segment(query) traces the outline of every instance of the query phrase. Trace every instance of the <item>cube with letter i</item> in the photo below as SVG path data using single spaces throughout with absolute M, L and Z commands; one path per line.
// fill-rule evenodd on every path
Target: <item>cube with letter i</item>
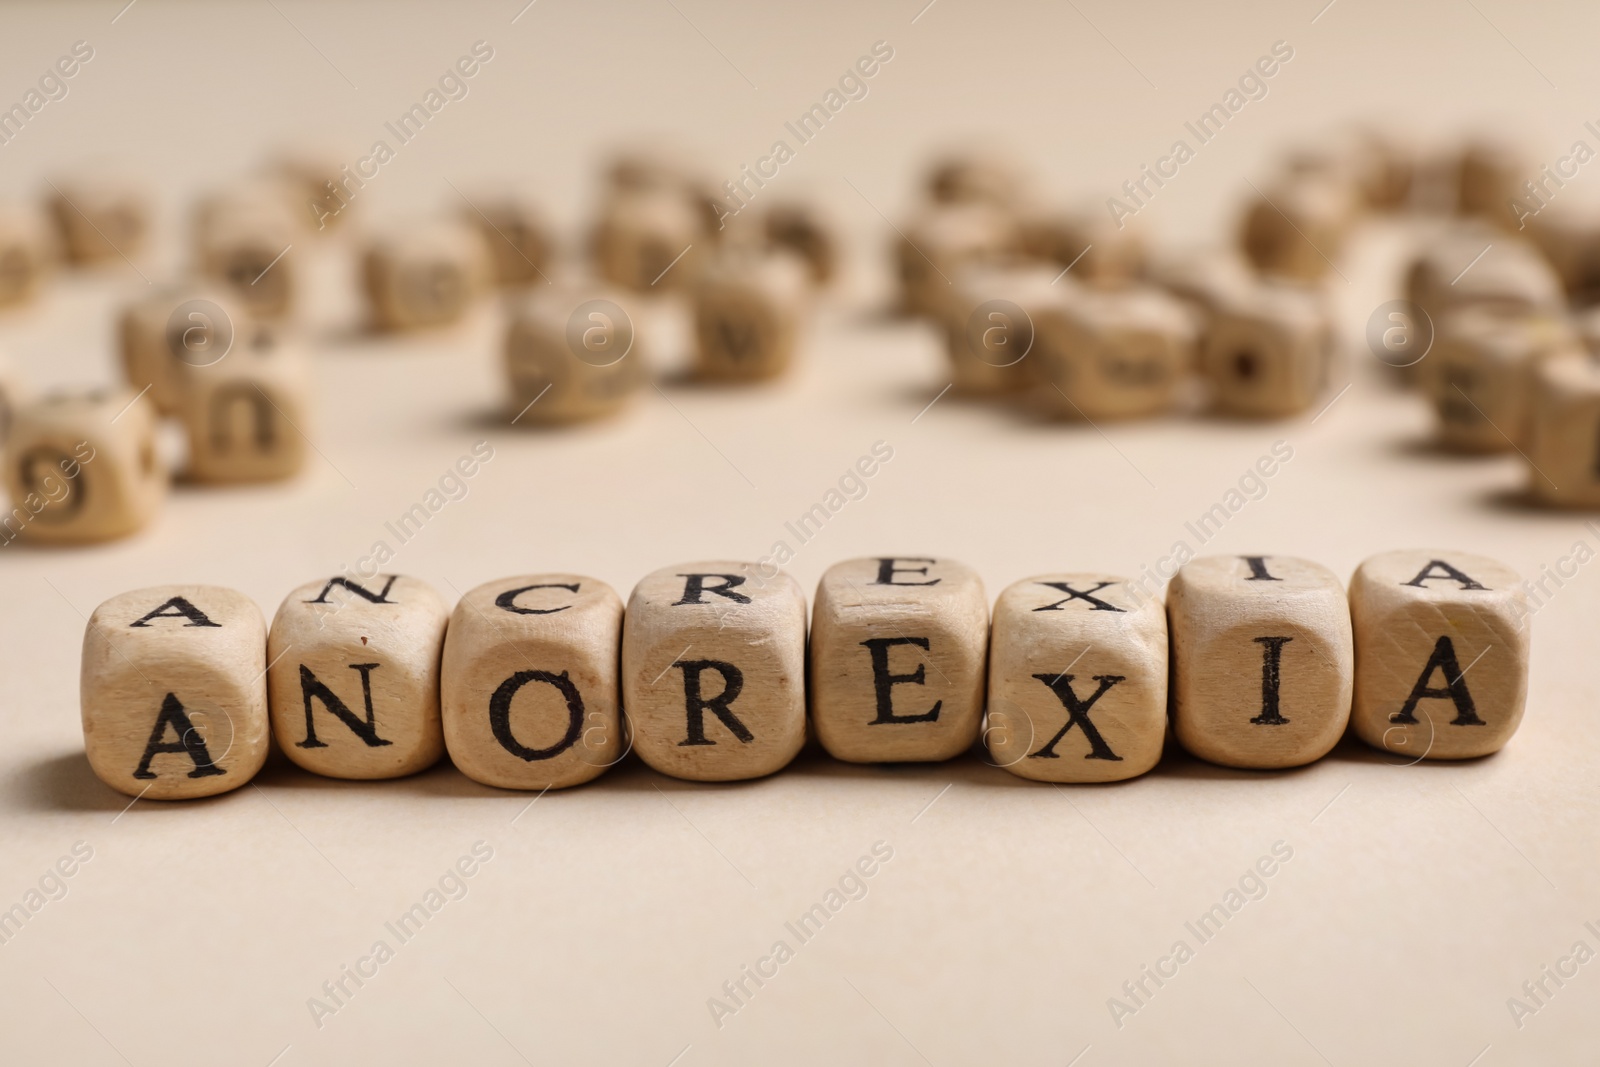
M 916 557 L 875 557 L 846 561 L 830 567 L 819 582 L 810 643 L 810 690 L 812 717 L 821 743 L 834 758 L 852 762 L 945 760 L 962 753 L 977 739 L 982 712 L 988 629 L 988 605 L 981 579 L 969 568 L 952 560 Z
M 1169 585 L 1167 606 L 1173 667 L 1173 724 L 1177 739 L 1190 753 L 1214 763 L 1243 768 L 1288 768 L 1310 763 L 1329 752 L 1343 734 L 1350 716 L 1354 668 L 1351 619 L 1343 587 L 1335 574 L 1320 564 L 1287 556 L 1206 556 L 1183 564 Z

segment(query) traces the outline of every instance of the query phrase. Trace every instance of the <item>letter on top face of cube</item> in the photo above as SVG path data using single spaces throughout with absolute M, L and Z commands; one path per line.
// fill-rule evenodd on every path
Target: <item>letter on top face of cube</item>
M 264 764 L 269 743 L 265 664 L 266 631 L 261 612 L 252 600 L 230 589 L 197 585 L 170 585 L 126 592 L 97 607 L 86 628 L 81 665 L 80 694 L 86 754 L 97 777 L 127 795 L 152 799 L 178 799 L 211 796 L 247 784 Z
M 1052 782 L 1103 782 L 1133 778 L 1153 768 L 1161 757 L 1167 723 L 1168 651 L 1166 612 L 1158 599 L 1136 597 L 1126 579 L 1104 574 L 1048 574 L 1016 582 L 1002 592 L 995 606 L 989 665 L 987 722 L 984 737 L 993 762 L 1020 777 Z
M 287 756 L 303 768 L 326 776 L 353 779 L 394 778 L 427 769 L 445 753 L 440 711 L 440 663 L 449 610 L 435 590 L 416 578 L 380 574 L 371 579 L 322 578 L 299 587 L 285 599 L 272 623 L 268 640 L 268 682 L 274 736 Z
M 476 587 L 464 594 L 453 612 L 446 637 L 441 680 L 441 707 L 446 745 L 454 765 L 467 776 L 488 785 L 514 789 L 558 788 L 586 782 L 600 775 L 625 754 L 618 679 L 623 604 L 615 592 L 603 582 L 579 575 L 545 574 L 505 578 Z
M 1178 741 L 1192 754 L 1214 763 L 1243 768 L 1283 768 L 1303 765 L 1324 756 L 1339 740 L 1349 721 L 1353 686 L 1353 644 L 1350 614 L 1342 584 L 1330 570 L 1317 563 L 1286 556 L 1204 556 L 1182 566 L 1168 587 L 1167 604 L 1173 666 L 1173 724 Z
M 1526 701 L 1530 646 L 1529 610 L 1519 576 L 1511 568 L 1486 557 L 1450 550 L 1402 550 L 1375 555 L 1361 564 L 1351 582 L 1350 607 L 1357 644 L 1353 727 L 1363 741 L 1411 760 L 1472 758 L 1498 751 L 1519 727 Z
M 624 704 L 636 750 L 645 763 L 663 773 L 690 780 L 719 781 L 754 778 L 777 772 L 794 758 L 805 740 L 805 693 L 806 599 L 795 579 L 780 571 L 769 578 L 757 564 L 714 561 L 663 568 L 642 578 L 631 594 L 624 620 L 622 659 Z
M 813 721 L 821 743 L 834 758 L 852 762 L 949 760 L 964 751 L 977 739 L 982 714 L 989 608 L 981 580 L 973 570 L 952 560 L 918 557 L 872 557 L 841 562 L 829 568 L 818 585 L 810 643 L 810 696 Z

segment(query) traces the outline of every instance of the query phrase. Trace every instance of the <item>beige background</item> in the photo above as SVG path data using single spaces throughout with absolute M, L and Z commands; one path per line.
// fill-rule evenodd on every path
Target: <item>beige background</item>
M 372 785 L 316 779 L 275 760 L 254 787 L 205 804 L 125 804 L 92 778 L 81 752 L 75 676 L 84 617 L 100 600 L 134 586 L 187 580 L 238 586 L 270 612 L 295 584 L 353 563 L 477 440 L 496 456 L 393 562 L 453 597 L 486 578 L 538 570 L 590 572 L 626 592 L 644 572 L 679 559 L 760 556 L 877 439 L 895 456 L 791 565 L 808 590 L 835 559 L 880 552 L 942 553 L 977 567 L 990 589 L 1047 570 L 1133 571 L 1156 560 L 1278 438 L 1295 456 L 1209 548 L 1305 554 L 1347 576 L 1365 554 L 1406 545 L 1456 545 L 1535 573 L 1589 534 L 1576 518 L 1521 510 L 1516 459 L 1450 460 L 1425 448 L 1426 412 L 1385 387 L 1358 343 L 1365 316 L 1383 297 L 1399 236 L 1369 233 L 1335 280 L 1356 386 L 1322 417 L 1268 426 L 1179 419 L 1096 429 L 1032 425 L 1006 412 L 932 399 L 945 382 L 931 333 L 873 315 L 887 216 L 906 211 L 920 157 L 938 140 L 983 134 L 1024 150 L 1054 194 L 1103 200 L 1280 39 L 1296 57 L 1142 215 L 1165 240 L 1219 234 L 1275 147 L 1344 116 L 1382 114 L 1435 143 L 1480 116 L 1550 162 L 1595 118 L 1594 10 L 1487 0 L 1456 3 L 1121 4 L 817 3 L 784 10 L 692 0 L 620 5 L 498 4 L 156 4 L 28 7 L 0 13 L 0 101 L 10 102 L 79 38 L 96 56 L 16 140 L 0 149 L 0 192 L 34 197 L 46 175 L 111 160 L 159 186 L 167 245 L 138 269 L 155 280 L 176 262 L 179 213 L 195 192 L 239 177 L 275 143 L 323 143 L 352 160 L 479 38 L 496 57 L 362 195 L 366 219 L 460 207 L 451 187 L 527 181 L 571 234 L 588 215 L 598 150 L 652 131 L 701 145 L 707 170 L 731 177 L 880 38 L 896 57 L 778 179 L 829 204 L 854 239 L 851 295 L 823 313 L 795 376 L 767 389 L 650 392 L 627 418 L 565 433 L 517 433 L 496 425 L 495 314 L 446 335 L 376 343 L 351 330 L 348 246 L 300 244 L 289 254 L 315 278 L 319 457 L 288 487 L 179 491 L 143 536 L 91 551 L 0 550 L 0 907 L 10 907 L 78 840 L 95 855 L 0 953 L 0 1060 L 94 1064 L 593 1063 L 1583 1063 L 1593 1053 L 1600 964 L 1589 964 L 1518 1030 L 1505 1001 L 1600 921 L 1594 651 L 1598 580 L 1586 569 L 1539 614 L 1528 719 L 1504 754 L 1472 765 L 1399 767 L 1355 744 L 1292 774 L 1231 773 L 1173 754 L 1149 777 L 1114 787 L 1063 789 L 1021 781 L 972 757 L 922 768 L 855 768 L 809 755 L 774 779 L 734 786 L 682 785 L 628 763 L 588 787 L 539 799 L 478 788 L 447 766 L 407 781 Z M 37 384 L 109 379 L 111 306 L 147 284 L 116 264 L 55 286 L 39 308 L 0 322 L 0 339 Z M 736 1015 L 714 1026 L 706 1002 L 777 939 L 880 839 L 895 858 Z M 1295 853 L 1250 903 L 1119 1031 L 1106 1000 L 1161 955 L 1279 839 Z M 495 857 L 320 1030 L 306 1004 L 481 839 Z M 1584 171 L 1562 197 L 1600 191 L 1600 172 Z

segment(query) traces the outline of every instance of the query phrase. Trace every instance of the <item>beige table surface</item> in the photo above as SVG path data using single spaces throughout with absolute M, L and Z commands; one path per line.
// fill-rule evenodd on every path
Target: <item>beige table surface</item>
M 1334 280 L 1355 385 L 1321 417 L 1263 426 L 1184 418 L 1103 428 L 1045 426 L 936 395 L 945 382 L 932 334 L 876 315 L 887 216 L 907 211 L 920 158 L 937 141 L 982 135 L 1024 150 L 1052 194 L 1103 201 L 1281 39 L 1295 57 L 1142 214 L 1163 241 L 1214 238 L 1277 148 L 1343 117 L 1382 114 L 1435 143 L 1480 116 L 1551 162 L 1595 119 L 1594 10 L 1487 0 L 1420 6 L 1355 1 L 1212 5 L 820 3 L 786 9 L 698 0 L 402 5 L 109 3 L 0 11 L 0 104 L 17 97 L 79 39 L 95 56 L 0 154 L 0 194 L 35 196 L 45 176 L 110 160 L 158 186 L 165 243 L 138 270 L 157 279 L 178 263 L 181 212 L 195 193 L 239 177 L 273 145 L 322 143 L 352 161 L 478 39 L 495 57 L 361 195 L 366 222 L 461 206 L 457 193 L 503 179 L 539 189 L 569 235 L 588 217 L 598 152 L 653 131 L 699 145 L 708 171 L 733 177 L 880 39 L 895 56 L 776 182 L 825 201 L 852 236 L 852 276 L 812 331 L 799 372 L 774 387 L 706 392 L 669 384 L 618 421 L 563 433 L 517 433 L 498 424 L 497 311 L 444 335 L 374 342 L 353 330 L 348 242 L 298 244 L 290 254 L 309 278 L 319 403 L 310 470 L 286 487 L 177 491 L 153 528 L 123 543 L 81 551 L 0 549 L 0 910 L 19 902 L 75 843 L 93 855 L 0 951 L 0 1062 L 8 1064 L 637 1064 L 1588 1063 L 1600 1038 L 1600 962 L 1584 965 L 1518 1026 L 1506 1001 L 1600 928 L 1595 567 L 1582 570 L 1538 615 L 1528 719 L 1502 755 L 1463 766 L 1402 766 L 1352 743 L 1294 773 L 1234 773 L 1172 753 L 1150 776 L 1118 786 L 1064 789 L 1021 781 L 973 756 L 942 765 L 860 769 L 809 754 L 773 779 L 721 787 L 676 783 L 628 762 L 590 786 L 540 799 L 478 787 L 446 765 L 407 781 L 362 785 L 316 779 L 275 760 L 252 787 L 205 803 L 127 805 L 92 777 L 80 749 L 76 669 L 84 617 L 100 600 L 135 586 L 191 580 L 238 586 L 269 612 L 294 584 L 353 564 L 477 440 L 495 457 L 391 564 L 454 596 L 482 580 L 536 569 L 591 573 L 625 592 L 647 570 L 684 559 L 761 556 L 877 440 L 895 456 L 791 563 L 807 588 L 836 559 L 889 552 L 948 555 L 976 566 L 990 589 L 1051 569 L 1133 572 L 1161 557 L 1275 440 L 1294 457 L 1206 549 L 1303 554 L 1348 574 L 1366 554 L 1402 546 L 1454 546 L 1500 557 L 1527 574 L 1600 537 L 1575 517 L 1524 511 L 1516 457 L 1456 461 L 1426 448 L 1427 412 L 1386 386 L 1358 341 L 1367 313 L 1385 297 L 1404 234 L 1368 231 Z M 111 308 L 147 283 L 122 263 L 56 285 L 39 307 L 0 322 L 0 342 L 37 384 L 111 380 Z M 880 841 L 893 857 L 805 944 L 786 929 Z M 493 857 L 405 944 L 387 928 L 480 841 Z M 1187 929 L 1279 842 L 1293 857 L 1204 945 Z M 1194 955 L 1119 1027 L 1107 1002 L 1182 939 Z M 707 1003 L 782 939 L 795 953 L 719 1027 Z M 307 1003 L 383 939 L 394 955 L 320 1021 Z M 1578 201 L 1600 191 L 1600 172 L 1583 171 L 1561 195 Z M 682 356 L 661 311 L 662 363 Z

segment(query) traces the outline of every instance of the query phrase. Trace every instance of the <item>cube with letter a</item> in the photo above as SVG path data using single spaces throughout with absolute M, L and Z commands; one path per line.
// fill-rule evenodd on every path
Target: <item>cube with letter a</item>
M 624 706 L 636 750 L 646 764 L 665 774 L 690 780 L 721 781 L 760 777 L 777 771 L 794 759 L 805 739 L 805 686 L 806 606 L 804 594 L 793 578 L 775 568 L 770 577 L 756 564 L 719 561 L 670 566 L 643 577 L 631 594 L 624 619 L 622 653 Z
M 265 667 L 266 629 L 260 610 L 247 596 L 229 589 L 202 585 L 169 585 L 126 592 L 99 605 L 88 622 L 82 652 L 80 694 L 86 753 L 96 776 L 113 788 L 138 798 L 177 799 L 210 796 L 248 784 L 265 762 L 269 740 Z
M 395 778 L 427 769 L 445 753 L 440 710 L 440 665 L 449 612 L 436 590 L 412 577 L 380 574 L 370 579 L 339 576 L 306 583 L 290 593 L 278 610 L 268 634 L 268 686 L 273 734 L 286 755 L 301 767 L 326 776 L 351 779 Z
M 1167 605 L 1172 665 L 1172 715 L 1176 738 L 1192 754 L 1215 763 L 1242 768 L 1287 768 L 1309 763 L 1328 753 L 1341 737 L 1350 717 L 1353 680 L 1353 646 L 1350 614 L 1341 582 L 1321 564 L 1286 556 L 1252 555 L 1200 557 L 1183 565 L 1169 584 Z
M 1491 559 L 1463 552 L 1440 550 L 1400 550 L 1380 554 L 1363 561 L 1351 581 L 1350 605 L 1356 643 L 1353 727 L 1367 744 L 1415 759 L 1464 759 L 1499 751 L 1519 726 L 1526 702 L 1530 647 L 1526 596 L 1516 571 Z
M 981 580 L 973 570 L 952 560 L 917 557 L 873 557 L 837 563 L 822 576 L 816 595 L 810 645 L 810 697 L 812 718 L 821 743 L 834 758 L 850 762 L 949 760 L 969 748 L 978 736 L 982 710 L 988 630 L 988 604 Z
M 1014 583 L 1002 592 L 995 606 L 990 649 L 987 722 L 984 737 L 994 763 L 1023 778 L 1054 782 L 1103 782 L 1133 778 L 1153 768 L 1161 757 L 1167 723 L 1168 647 L 1165 611 L 1158 599 L 1138 596 L 1126 579 L 1100 574 L 1048 574 Z

